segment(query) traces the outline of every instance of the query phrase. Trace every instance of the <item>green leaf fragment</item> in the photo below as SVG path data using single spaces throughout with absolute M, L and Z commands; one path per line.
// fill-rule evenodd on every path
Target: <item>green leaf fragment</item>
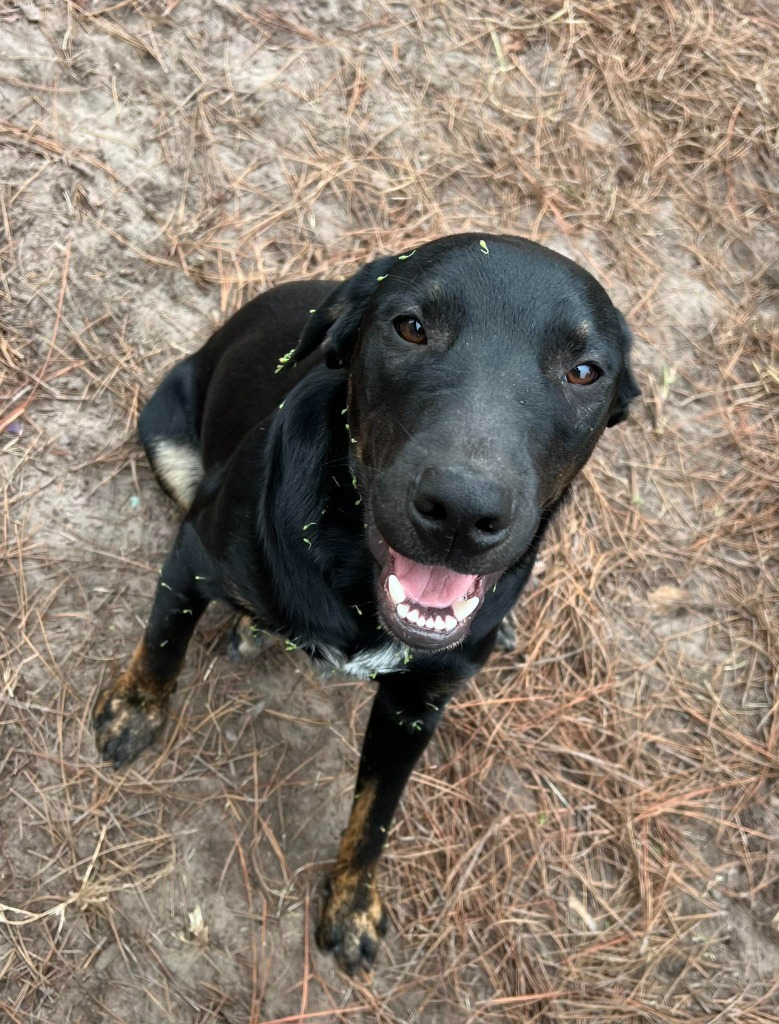
M 279 360 L 276 368 L 274 373 L 278 373 L 292 360 L 295 350 L 294 348 L 283 355 Z
M 667 400 L 670 394 L 671 388 L 676 379 L 677 374 L 676 367 L 672 366 L 663 366 L 663 375 L 662 396 L 663 400 Z

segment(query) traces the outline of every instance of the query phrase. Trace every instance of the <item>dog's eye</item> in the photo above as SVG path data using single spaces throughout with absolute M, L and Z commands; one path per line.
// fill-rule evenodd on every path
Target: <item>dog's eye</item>
M 565 380 L 571 384 L 582 385 L 588 385 L 593 383 L 601 377 L 602 371 L 595 364 L 582 363 L 568 371 L 565 376 Z
M 421 323 L 413 317 L 409 316 L 403 316 L 397 318 L 394 322 L 395 329 L 401 338 L 406 341 L 413 344 L 420 345 L 427 343 L 427 335 Z

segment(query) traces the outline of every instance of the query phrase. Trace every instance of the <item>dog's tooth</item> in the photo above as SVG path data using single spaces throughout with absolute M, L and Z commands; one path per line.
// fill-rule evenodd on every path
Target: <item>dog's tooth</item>
M 457 620 L 461 622 L 471 614 L 479 604 L 479 598 L 475 596 L 469 599 L 455 601 L 451 607 Z
M 410 605 L 403 603 L 397 605 L 396 611 L 400 618 L 404 619 L 407 618 L 410 610 Z
M 431 629 L 435 628 L 435 621 L 433 617 L 432 616 L 427 619 L 427 620 L 425 624 L 426 628 Z
M 447 615 L 445 621 L 445 627 L 448 632 L 450 632 L 456 627 L 458 623 L 456 618 L 451 615 Z
M 395 574 L 391 574 L 387 580 L 387 587 L 390 595 L 393 601 L 396 605 L 403 603 L 405 601 L 406 595 L 405 590 Z
M 435 628 L 440 631 L 444 631 L 446 627 L 445 621 L 440 615 L 435 617 Z
M 419 612 L 417 608 L 412 607 L 407 615 L 407 620 L 412 623 L 417 623 L 419 619 Z

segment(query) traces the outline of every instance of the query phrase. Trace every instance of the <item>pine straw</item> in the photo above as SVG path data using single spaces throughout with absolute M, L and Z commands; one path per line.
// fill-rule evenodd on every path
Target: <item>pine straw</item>
M 769 1022 L 779 1001 L 777 534 L 776 147 L 777 22 L 771 5 L 758 3 L 435 3 L 196 5 L 119 0 L 3 13 L 4 87 L 0 352 L 3 461 L 0 903 L 0 1008 L 14 1024 L 36 1020 L 309 1021 Z M 608 433 L 547 546 L 535 585 L 517 612 L 521 656 L 498 656 L 464 693 L 414 780 L 389 843 L 384 886 L 395 925 L 374 980 L 349 986 L 312 948 L 318 880 L 344 815 L 370 689 L 314 679 L 302 662 L 271 653 L 269 697 L 252 688 L 253 669 L 220 658 L 224 617 L 201 630 L 163 749 L 122 778 L 96 765 L 87 722 L 93 695 L 131 649 L 175 515 L 156 494 L 131 437 L 138 406 L 168 364 L 204 337 L 211 322 L 266 285 L 294 276 L 344 275 L 368 256 L 469 227 L 525 233 L 579 258 L 607 284 L 633 324 L 643 394 L 630 425 Z M 142 520 L 127 513 L 128 493 L 141 494 Z M 207 933 L 186 914 L 203 900 Z M 337 811 L 318 832 L 323 806 Z M 222 918 L 209 897 L 224 894 Z

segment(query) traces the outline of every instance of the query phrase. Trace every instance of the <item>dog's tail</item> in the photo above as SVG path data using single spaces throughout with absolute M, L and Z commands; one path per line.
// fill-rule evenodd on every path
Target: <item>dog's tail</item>
M 189 509 L 204 473 L 200 444 L 201 399 L 196 361 L 191 357 L 177 364 L 166 376 L 140 414 L 138 424 L 139 435 L 153 470 L 161 486 L 185 512 Z

